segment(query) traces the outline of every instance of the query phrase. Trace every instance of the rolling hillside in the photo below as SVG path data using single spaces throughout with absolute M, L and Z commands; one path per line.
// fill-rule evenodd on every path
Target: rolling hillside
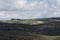
M 46 18 L 42 19 L 38 19 L 24 20 L 0 20 L 0 40 L 60 40 L 60 19 L 54 18 Z

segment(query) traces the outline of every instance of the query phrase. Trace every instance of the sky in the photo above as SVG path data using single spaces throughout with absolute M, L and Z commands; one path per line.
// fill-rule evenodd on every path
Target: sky
M 55 17 L 60 17 L 60 0 L 0 0 L 0 19 L 4 19 L 2 20 L 14 18 L 25 19 L 29 19 L 38 18 L 42 18 Z

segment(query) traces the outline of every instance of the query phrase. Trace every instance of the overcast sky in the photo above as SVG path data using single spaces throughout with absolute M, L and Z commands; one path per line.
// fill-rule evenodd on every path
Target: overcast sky
M 7 19 L 14 18 L 27 19 L 36 18 L 40 18 L 53 17 L 60 17 L 60 0 L 0 0 L 0 19 Z

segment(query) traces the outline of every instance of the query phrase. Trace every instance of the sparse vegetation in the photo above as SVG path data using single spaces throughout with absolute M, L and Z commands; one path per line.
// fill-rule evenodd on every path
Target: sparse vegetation
M 40 20 L 40 21 L 39 20 L 32 20 L 32 21 L 31 20 L 19 20 L 17 21 L 17 20 L 5 20 L 5 21 L 4 20 L 3 21 L 2 20 L 0 21 L 0 40 L 60 40 L 60 21 L 56 21 L 54 20 L 54 21 L 46 20 L 46 19 L 45 20 Z M 33 23 L 38 23 L 34 25 Z M 33 25 L 29 25 L 29 24 L 33 24 Z M 24 23 L 24 22 L 26 22 Z M 42 22 L 40 23 L 40 22 Z M 47 22 L 45 23 L 45 22 Z M 42 23 L 42 24 L 41 24 Z

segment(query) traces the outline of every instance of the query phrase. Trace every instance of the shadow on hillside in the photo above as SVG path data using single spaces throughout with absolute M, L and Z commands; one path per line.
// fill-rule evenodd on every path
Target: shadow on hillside
M 15 31 L 18 32 L 29 32 L 39 34 L 44 35 L 48 35 L 52 36 L 55 35 L 53 36 L 60 35 L 60 24 L 59 26 L 60 23 L 55 23 L 57 22 L 53 23 L 54 22 L 46 24 L 36 25 L 31 25 L 23 24 L 13 23 L 15 24 L 11 23 L 13 24 L 9 23 L 0 23 L 0 33 L 4 32 L 7 33 L 10 31 L 11 32 Z M 57 28 L 57 26 L 58 26 L 58 27 Z

